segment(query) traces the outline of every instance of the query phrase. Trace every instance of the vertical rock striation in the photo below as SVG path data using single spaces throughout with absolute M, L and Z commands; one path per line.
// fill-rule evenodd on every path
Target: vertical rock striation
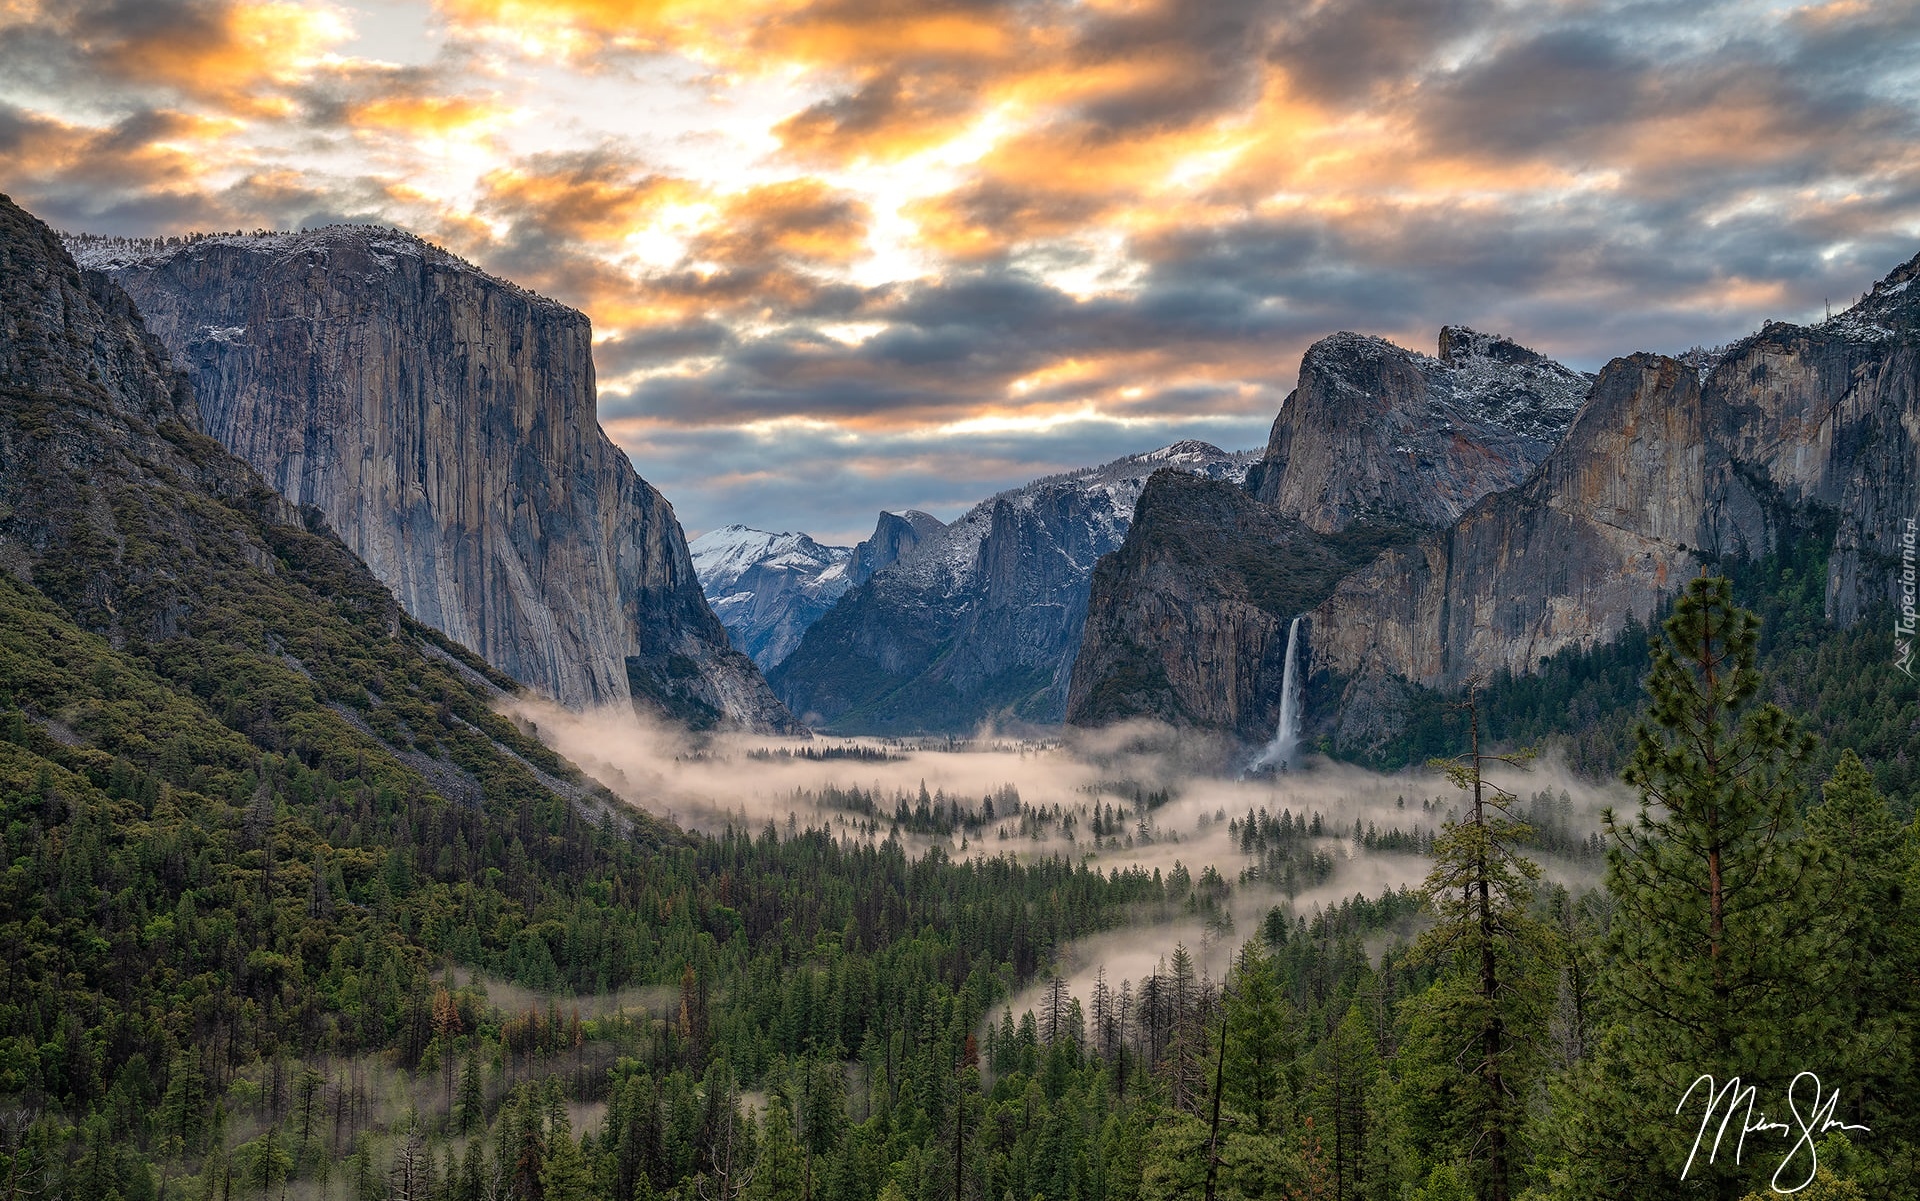
M 1264 455 L 1248 474 L 1244 491 L 1203 481 L 1155 480 L 1145 489 L 1123 548 L 1095 571 L 1083 641 L 1073 675 L 1065 717 L 1074 724 L 1098 724 L 1139 716 L 1225 729 L 1265 742 L 1278 716 L 1290 620 L 1322 603 L 1345 574 L 1427 529 L 1447 526 L 1481 498 L 1523 481 L 1562 435 L 1592 380 L 1512 342 L 1458 326 L 1441 330 L 1438 359 L 1378 339 L 1344 332 L 1315 343 L 1303 358 L 1296 388 L 1283 404 Z M 1318 617 L 1303 631 L 1310 649 L 1319 641 Z
M 414 616 L 467 646 L 503 671 L 573 707 L 636 700 L 698 725 L 723 720 L 770 729 L 791 723 L 749 660 L 732 649 L 702 595 L 672 506 L 639 476 L 598 425 L 590 324 L 582 314 L 497 279 L 414 237 L 378 227 L 332 227 L 299 234 L 200 238 L 170 245 L 81 238 L 70 243 L 81 263 L 110 271 L 193 381 L 206 429 L 296 504 L 314 506 Z
M 1884 278 L 1856 307 L 1814 327 L 1771 323 L 1703 371 L 1659 355 L 1636 354 L 1608 364 L 1573 429 L 1525 486 L 1483 500 L 1452 526 L 1385 556 L 1348 579 L 1315 611 L 1315 665 L 1349 679 L 1350 699 L 1400 680 L 1451 690 L 1473 675 L 1531 671 L 1559 649 L 1591 647 L 1617 637 L 1631 617 L 1643 621 L 1705 563 L 1764 554 L 1791 528 L 1835 530 L 1826 589 L 1828 618 L 1851 624 L 1869 604 L 1894 598 L 1905 522 L 1920 511 L 1920 345 L 1920 257 Z M 1363 739 L 1381 732 L 1359 722 L 1345 733 Z

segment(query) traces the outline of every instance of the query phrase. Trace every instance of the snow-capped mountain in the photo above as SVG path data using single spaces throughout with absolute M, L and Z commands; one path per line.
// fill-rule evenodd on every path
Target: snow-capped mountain
M 989 498 L 900 557 L 899 562 L 852 589 L 813 627 L 769 679 L 816 721 L 849 730 L 892 731 L 961 730 L 998 717 L 1050 723 L 1061 719 L 1095 563 L 1121 545 L 1146 479 L 1162 467 L 1238 484 L 1260 452 L 1231 453 L 1190 440 L 1102 465 L 1051 476 Z
M 786 658 L 799 644 L 804 633 L 843 594 L 891 564 L 903 553 L 945 527 L 929 514 L 912 510 L 902 514 L 881 512 L 873 535 L 853 548 L 825 545 L 800 532 L 770 533 L 735 524 L 712 531 L 689 543 L 693 564 L 704 593 L 735 644 L 766 672 Z
M 767 671 L 796 648 L 804 631 L 848 589 L 852 548 L 822 545 L 804 533 L 759 531 L 737 524 L 714 530 L 689 543 L 693 565 L 709 604 L 728 631 L 731 641 Z

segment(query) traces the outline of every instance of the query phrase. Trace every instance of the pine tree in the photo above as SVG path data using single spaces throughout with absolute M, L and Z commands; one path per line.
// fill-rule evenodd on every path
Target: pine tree
M 1166 999 L 1167 1042 L 1165 1056 L 1159 1067 L 1167 1082 L 1170 1104 L 1177 1110 L 1198 1115 L 1204 1098 L 1208 1051 L 1206 1036 L 1206 1011 L 1191 954 L 1183 944 L 1176 944 L 1162 992 Z
M 1272 961 L 1256 939 L 1241 949 L 1226 996 L 1225 1014 L 1228 1025 L 1224 1077 L 1225 1101 L 1250 1121 L 1255 1132 L 1266 1136 L 1279 1128 L 1289 1103 L 1286 1071 L 1297 1055 L 1293 1032 L 1291 1007 L 1280 992 Z
M 1349 1004 L 1343 1017 L 1317 1048 L 1314 1058 L 1314 1102 L 1320 1116 L 1319 1137 L 1332 1174 L 1332 1198 L 1341 1199 L 1361 1197 L 1368 1131 L 1367 1124 L 1368 1092 L 1376 1072 L 1378 1055 L 1360 1004 Z
M 1819 907 L 1810 895 L 1810 848 L 1794 835 L 1800 771 L 1814 744 L 1777 705 L 1756 703 L 1758 618 L 1734 605 L 1726 579 L 1692 581 L 1654 645 L 1647 714 L 1635 730 L 1635 752 L 1624 778 L 1642 793 L 1636 820 L 1603 819 L 1610 842 L 1606 884 L 1615 901 L 1598 1000 L 1610 1022 L 1572 1083 L 1559 1140 L 1571 1154 L 1557 1181 L 1563 1192 L 1584 1197 L 1637 1197 L 1683 1189 L 1730 1200 L 1767 1179 L 1776 1161 L 1750 1139 L 1743 1164 L 1736 1164 L 1730 1138 L 1710 1161 L 1712 1130 L 1690 1165 L 1689 1156 L 1706 1107 L 1702 1089 L 1675 1115 L 1691 1084 L 1708 1075 L 1723 1089 L 1732 1078 L 1781 1100 L 1803 1056 L 1829 1044 L 1826 1018 L 1814 995 Z
M 1531 836 L 1530 828 L 1508 816 L 1517 795 L 1485 778 L 1489 765 L 1521 767 L 1532 760 L 1532 751 L 1493 754 L 1482 749 L 1477 679 L 1468 684 L 1469 746 L 1459 757 L 1434 763 L 1472 799 L 1464 820 L 1447 822 L 1431 847 L 1435 862 L 1424 885 L 1424 896 L 1436 920 L 1415 945 L 1416 957 L 1440 966 L 1443 978 L 1410 1005 L 1432 1011 L 1432 1021 L 1414 1023 L 1416 1029 L 1452 1044 L 1434 1049 L 1430 1062 L 1458 1063 L 1465 1078 L 1457 1082 L 1453 1118 L 1465 1126 L 1466 1139 L 1459 1151 L 1477 1163 L 1476 1192 L 1485 1201 L 1507 1201 L 1512 1191 L 1512 1150 L 1522 1118 L 1523 1075 L 1533 1060 L 1533 1034 L 1545 1021 L 1539 978 L 1550 955 L 1551 934 L 1528 913 L 1539 868 L 1518 850 Z
M 524 1086 L 513 1131 L 517 1134 L 509 1181 L 509 1196 L 515 1201 L 542 1201 L 544 1194 L 544 1176 L 548 1150 L 545 1132 L 544 1106 L 538 1089 Z
M 1825 911 L 1821 958 L 1831 970 L 1832 984 L 1825 1000 L 1835 1019 L 1835 1072 L 1828 1082 L 1841 1091 L 1840 1117 L 1873 1130 L 1862 1150 L 1874 1160 L 1912 1167 L 1918 1128 L 1910 1101 L 1919 1088 L 1913 1044 L 1920 1033 L 1920 1003 L 1915 996 L 1912 977 L 1920 950 L 1920 928 L 1911 887 L 1916 860 L 1907 830 L 1897 821 L 1862 761 L 1850 750 L 1844 751 L 1823 788 L 1824 802 L 1808 812 L 1808 838 L 1821 853 L 1817 889 Z
M 547 1157 L 540 1174 L 545 1201 L 591 1201 L 593 1195 L 592 1178 L 586 1161 L 567 1124 L 563 1122 L 549 1134 Z
M 464 1135 L 484 1130 L 486 1123 L 484 1081 L 479 1055 L 479 1038 L 474 1036 L 468 1040 L 457 1097 L 457 1130 Z

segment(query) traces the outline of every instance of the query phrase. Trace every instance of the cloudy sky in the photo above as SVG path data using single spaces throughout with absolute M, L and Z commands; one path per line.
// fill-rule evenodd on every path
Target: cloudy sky
M 0 0 L 0 188 L 62 229 L 139 234 L 378 220 L 406 227 L 587 312 L 596 324 L 601 419 L 695 533 L 729 521 L 857 540 L 880 508 L 921 507 L 947 518 L 996 488 L 1190 436 L 1234 448 L 1261 444 L 1307 343 L 1338 328 L 1374 332 L 1425 350 L 1446 321 L 1505 332 L 1589 370 L 1618 353 L 1724 342 L 1770 318 L 1805 319 L 1842 305 L 1920 248 L 1920 0 L 1800 4 L 1559 0 L 574 0 Z

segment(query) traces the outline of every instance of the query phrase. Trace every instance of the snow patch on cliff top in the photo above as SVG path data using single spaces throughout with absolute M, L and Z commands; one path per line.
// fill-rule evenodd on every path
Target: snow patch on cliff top
M 344 246 L 363 250 L 382 270 L 391 270 L 403 259 L 413 259 L 476 277 L 549 306 L 572 309 L 553 299 L 485 271 L 457 255 L 411 233 L 388 226 L 365 224 L 336 224 L 296 231 L 215 232 L 144 238 L 61 231 L 60 236 L 68 252 L 82 269 L 110 271 L 132 268 L 151 268 L 180 256 L 204 253 L 213 249 L 230 249 L 285 260 L 307 255 L 325 256 Z
M 1878 343 L 1912 336 L 1920 327 L 1920 288 L 1914 285 L 1920 278 L 1920 254 L 1876 283 L 1853 306 L 1811 327 L 1816 331 L 1853 342 Z

